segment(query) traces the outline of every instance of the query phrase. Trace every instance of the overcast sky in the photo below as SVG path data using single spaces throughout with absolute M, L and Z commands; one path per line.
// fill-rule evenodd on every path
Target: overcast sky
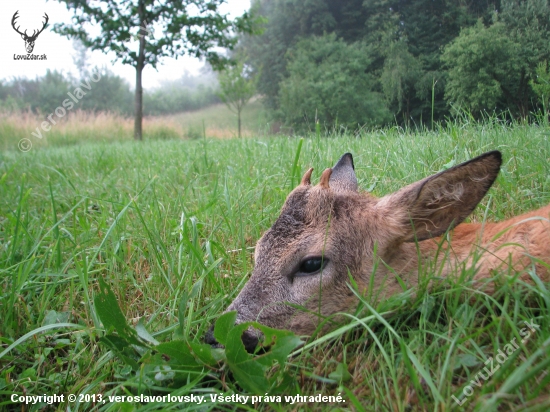
M 0 0 L 0 38 L 4 41 L 0 42 L 0 79 L 7 79 L 22 76 L 30 78 L 44 75 L 47 69 L 57 70 L 67 73 L 77 74 L 76 68 L 73 62 L 74 51 L 72 41 L 51 31 L 54 24 L 61 22 L 70 22 L 71 14 L 64 5 L 56 1 L 34 0 Z M 146 66 L 143 73 L 143 87 L 148 88 L 158 86 L 160 81 L 180 78 L 185 71 L 196 75 L 202 66 L 201 62 L 196 59 L 185 56 L 177 59 L 165 58 L 155 71 L 151 66 Z M 48 13 L 49 19 L 48 28 L 38 36 L 32 53 L 38 55 L 46 54 L 47 60 L 40 61 L 14 60 L 14 55 L 26 55 L 25 42 L 10 24 L 15 11 L 19 11 L 19 16 L 16 22 L 16 27 L 20 26 L 20 31 L 24 32 L 27 28 L 27 34 L 32 34 L 34 30 L 42 27 L 44 13 Z M 135 70 L 132 66 L 124 65 L 118 62 L 112 64 L 114 54 L 106 55 L 99 51 L 89 52 L 91 67 L 105 65 L 118 75 L 125 78 L 133 87 L 135 83 Z M 250 0 L 229 0 L 222 10 L 234 17 L 238 16 L 250 8 Z

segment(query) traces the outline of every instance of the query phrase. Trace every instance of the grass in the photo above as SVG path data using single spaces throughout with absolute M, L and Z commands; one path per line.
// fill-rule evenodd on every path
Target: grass
M 499 179 L 470 219 L 502 219 L 550 203 L 549 129 L 533 125 L 506 125 L 493 120 L 481 124 L 451 123 L 434 131 L 409 131 L 393 128 L 351 136 L 309 136 L 303 141 L 300 157 L 295 161 L 299 139 L 282 136 L 244 139 L 148 140 L 138 144 L 127 138 L 80 138 L 75 145 L 56 140 L 22 153 L 12 147 L 0 153 L 0 407 L 22 409 L 9 403 L 10 395 L 90 394 L 115 395 L 140 394 L 148 378 L 161 393 L 206 395 L 244 393 L 224 366 L 208 371 L 178 388 L 127 367 L 97 340 L 104 334 L 93 303 L 100 277 L 109 283 L 127 319 L 135 326 L 141 320 L 158 342 L 180 337 L 199 340 L 243 286 L 253 268 L 253 248 L 257 239 L 272 224 L 297 176 L 314 166 L 316 179 L 346 151 L 353 152 L 360 187 L 380 196 L 488 150 L 501 149 L 505 159 Z M 324 337 L 312 339 L 289 360 L 288 368 L 294 378 L 289 395 L 343 395 L 346 404 L 307 403 L 288 405 L 264 402 L 240 407 L 247 410 L 327 410 L 336 407 L 345 410 L 441 411 L 446 410 L 548 410 L 550 406 L 550 346 L 550 293 L 547 285 L 525 286 L 504 282 L 493 297 L 474 291 L 465 283 L 449 281 L 445 287 L 402 294 L 361 315 L 361 319 Z M 483 369 L 485 361 L 507 345 L 531 319 L 541 327 L 486 381 L 481 380 L 460 408 L 451 397 L 463 398 L 463 390 Z M 179 403 L 105 404 L 83 397 L 81 402 L 58 404 L 58 410 L 180 410 Z M 186 407 L 204 410 L 234 410 L 236 403 L 208 403 Z M 178 325 L 179 302 L 193 290 L 184 308 L 183 325 Z M 10 142 L 9 130 L 5 120 L 0 126 L 0 142 Z M 431 278 L 435 272 L 426 267 L 423 277 Z M 362 297 L 362 306 L 368 309 L 369 301 Z M 43 410 L 39 403 L 28 410 Z
M 172 121 L 179 123 L 184 130 L 187 137 L 202 137 L 205 130 L 207 138 L 233 138 L 237 137 L 237 116 L 232 112 L 223 104 L 217 104 L 195 112 L 186 112 L 167 117 Z M 243 137 L 256 137 L 260 135 L 264 135 L 269 131 L 270 125 L 264 110 L 258 99 L 252 101 L 244 107 L 242 115 L 242 123 L 243 127 L 242 134 Z
M 0 150 L 11 150 L 22 144 L 21 149 L 26 150 L 30 147 L 63 146 L 80 144 L 84 142 L 97 142 L 128 141 L 133 140 L 134 120 L 111 113 L 90 114 L 76 110 L 61 118 L 51 116 L 54 123 L 31 113 L 18 113 L 0 112 Z M 143 140 L 164 140 L 210 138 L 231 138 L 237 135 L 237 117 L 225 105 L 219 104 L 196 111 L 161 117 L 145 117 L 143 124 Z M 269 128 L 265 113 L 261 107 L 260 101 L 255 100 L 244 107 L 242 116 L 243 136 L 247 137 L 265 135 Z M 45 130 L 40 126 L 46 121 Z

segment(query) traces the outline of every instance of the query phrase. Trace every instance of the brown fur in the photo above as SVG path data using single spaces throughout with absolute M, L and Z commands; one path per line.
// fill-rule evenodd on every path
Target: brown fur
M 475 266 L 475 280 L 489 279 L 497 272 L 516 274 L 524 281 L 532 281 L 526 270 L 534 265 L 537 275 L 544 281 L 550 281 L 548 269 L 542 262 L 550 263 L 550 205 L 503 222 L 463 224 L 446 233 L 470 214 L 495 180 L 500 168 L 501 156 L 499 152 L 490 152 L 448 170 L 415 183 L 380 199 L 358 192 L 352 157 L 348 153 L 331 169 L 324 170 L 319 185 L 310 186 L 311 168 L 304 176 L 301 183 L 288 197 L 277 220 L 258 242 L 255 254 L 255 268 L 249 281 L 227 310 L 237 310 L 237 323 L 253 320 L 272 327 L 289 329 L 299 334 L 311 334 L 324 318 L 339 312 L 351 312 L 357 304 L 357 299 L 349 287 L 349 276 L 353 277 L 361 292 L 368 291 L 374 266 L 373 292 L 380 299 L 403 291 L 397 276 L 410 288 L 418 285 L 419 249 L 421 261 L 436 261 L 443 277 L 459 273 L 461 268 Z M 313 257 L 322 257 L 325 266 L 318 273 L 308 274 L 303 272 L 303 263 Z M 484 290 L 491 292 L 493 283 L 488 283 Z

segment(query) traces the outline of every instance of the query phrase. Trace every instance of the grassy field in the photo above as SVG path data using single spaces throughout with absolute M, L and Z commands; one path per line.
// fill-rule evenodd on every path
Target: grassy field
M 540 126 L 488 124 L 453 124 L 435 131 L 407 132 L 396 127 L 355 136 L 305 136 L 296 168 L 292 168 L 300 139 L 282 136 L 240 139 L 149 140 L 139 143 L 115 137 L 85 139 L 71 133 L 63 140 L 35 146 L 25 154 L 16 149 L 5 122 L 0 128 L 0 141 L 5 149 L 0 155 L 0 408 L 23 411 L 21 404 L 11 404 L 10 395 L 85 394 L 74 403 L 65 402 L 49 407 L 42 402 L 24 410 L 181 410 L 180 403 L 102 403 L 90 395 L 167 394 L 207 396 L 207 403 L 185 405 L 188 410 L 355 410 L 377 411 L 518 410 L 541 411 L 550 409 L 550 293 L 546 285 L 530 286 L 504 281 L 492 298 L 451 280 L 434 290 L 399 296 L 380 305 L 375 315 L 367 310 L 364 320 L 354 328 L 342 328 L 325 338 L 309 339 L 305 348 L 289 358 L 286 367 L 291 379 L 285 395 L 341 395 L 346 402 L 334 404 L 315 402 L 298 404 L 210 402 L 209 394 L 245 394 L 244 390 L 223 361 L 175 385 L 163 371 L 148 369 L 146 361 L 133 369 L 98 339 L 105 335 L 93 299 L 100 293 L 98 279 L 104 279 L 114 293 L 127 321 L 138 328 L 145 327 L 159 343 L 176 339 L 197 342 L 244 285 L 253 267 L 253 248 L 257 239 L 274 221 L 285 198 L 308 167 L 314 167 L 315 183 L 323 169 L 332 165 L 345 151 L 353 152 L 360 187 L 379 196 L 486 151 L 500 149 L 505 159 L 497 182 L 471 218 L 498 220 L 550 203 L 550 130 Z M 519 332 L 530 320 L 541 326 L 487 380 L 479 379 L 485 362 L 513 339 L 522 340 Z
M 31 113 L 0 113 L 0 151 L 11 150 L 19 147 L 23 151 L 50 146 L 66 146 L 92 142 L 133 141 L 134 118 L 126 118 L 110 113 L 89 114 L 78 110 L 62 118 L 52 117 L 50 121 Z M 210 138 L 232 138 L 237 136 L 237 117 L 223 103 L 196 111 L 161 117 L 145 117 L 143 123 L 143 140 L 164 140 Z M 242 115 L 242 135 L 246 137 L 266 135 L 271 127 L 260 102 L 256 100 L 244 107 Z M 40 127 L 46 121 L 45 128 Z
M 237 137 L 237 116 L 232 112 L 224 104 L 217 104 L 195 112 L 187 112 L 167 117 L 171 121 L 180 125 L 184 131 L 184 136 L 194 138 L 203 137 L 205 133 L 207 138 L 232 138 Z M 254 100 L 244 107 L 242 115 L 242 137 L 253 137 L 264 136 L 270 132 L 270 124 L 260 101 Z

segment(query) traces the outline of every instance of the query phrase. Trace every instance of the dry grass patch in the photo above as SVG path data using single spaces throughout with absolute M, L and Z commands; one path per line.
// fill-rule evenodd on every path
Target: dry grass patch
M 49 118 L 29 112 L 0 112 L 0 151 L 17 150 L 23 142 L 31 148 L 51 146 L 65 146 L 98 141 L 105 142 L 133 140 L 134 119 L 108 112 L 93 113 L 76 110 L 60 118 L 51 114 Z M 198 111 L 159 117 L 145 117 L 143 121 L 143 135 L 145 140 L 196 139 L 202 138 L 227 139 L 237 137 L 236 117 L 224 105 L 215 105 Z M 243 111 L 243 137 L 256 137 L 261 130 L 267 130 L 267 126 L 262 129 L 263 113 L 259 102 L 255 102 Z

